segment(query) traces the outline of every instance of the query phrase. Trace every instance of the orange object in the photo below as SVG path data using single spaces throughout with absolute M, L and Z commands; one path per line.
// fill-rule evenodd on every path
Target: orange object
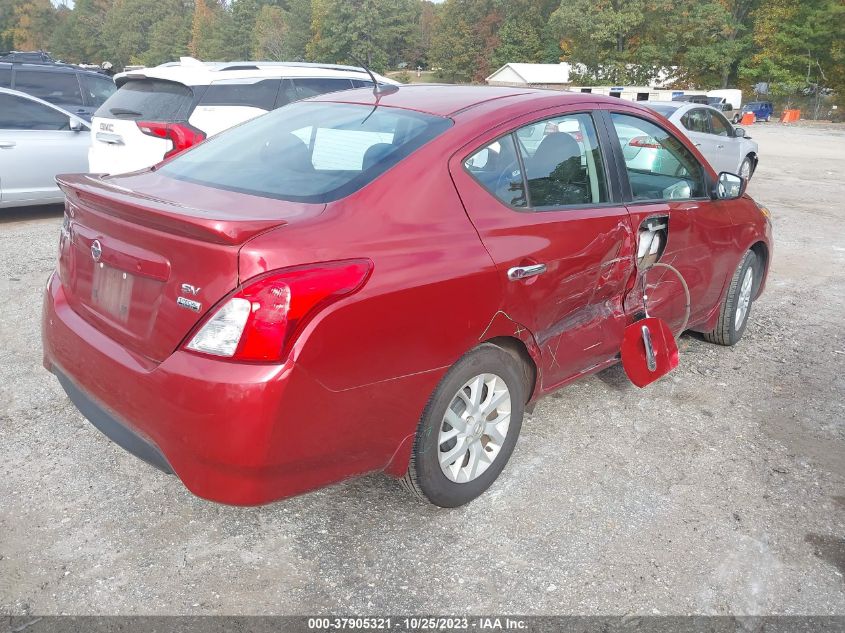
M 756 117 L 753 112 L 747 112 L 743 114 L 741 121 L 741 125 L 748 125 L 752 124 L 756 121 Z
M 788 110 L 784 110 L 782 114 L 781 121 L 783 123 L 789 123 L 798 121 L 801 117 L 801 111 L 796 109 L 792 109 Z

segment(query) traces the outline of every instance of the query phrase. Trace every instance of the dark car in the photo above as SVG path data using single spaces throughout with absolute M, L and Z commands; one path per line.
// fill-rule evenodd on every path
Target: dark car
M 742 113 L 752 112 L 755 116 L 756 120 L 769 122 L 774 112 L 773 104 L 768 101 L 754 101 L 746 104 L 742 107 Z
M 17 61 L 0 61 L 0 87 L 15 89 L 61 107 L 71 113 L 90 121 L 94 111 L 117 89 L 111 78 L 100 73 L 85 70 L 72 65 L 46 61 L 21 62 Z

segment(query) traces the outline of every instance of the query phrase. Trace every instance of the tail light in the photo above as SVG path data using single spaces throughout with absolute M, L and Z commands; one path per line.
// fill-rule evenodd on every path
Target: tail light
M 285 358 L 295 337 L 309 319 L 321 309 L 361 288 L 369 275 L 373 264 L 368 260 L 350 260 L 339 262 L 332 262 L 276 271 L 250 282 L 222 303 L 193 335 L 185 347 L 191 351 L 243 361 L 266 362 L 278 362 Z
M 649 136 L 640 136 L 634 138 L 630 140 L 628 144 L 633 147 L 655 149 L 660 149 L 661 145 L 653 138 Z
M 137 125 L 141 132 L 146 135 L 172 141 L 173 146 L 164 156 L 165 159 L 170 157 L 206 139 L 205 133 L 197 129 L 185 122 L 173 123 L 175 122 L 158 122 L 138 121 Z

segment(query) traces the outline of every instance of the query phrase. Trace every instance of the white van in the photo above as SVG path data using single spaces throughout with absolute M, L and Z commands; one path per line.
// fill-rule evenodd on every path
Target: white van
M 240 123 L 297 100 L 324 93 L 374 85 L 370 75 L 360 67 L 284 62 L 204 62 L 183 57 L 180 61 L 118 74 L 114 79 L 119 89 L 98 108 L 93 117 L 88 161 L 90 172 L 116 174 L 147 168 L 209 137 Z M 379 75 L 373 75 L 378 84 L 396 85 L 395 81 Z

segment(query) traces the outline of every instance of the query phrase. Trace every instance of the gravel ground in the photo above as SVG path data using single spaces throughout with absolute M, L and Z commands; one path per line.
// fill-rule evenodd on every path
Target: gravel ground
M 54 262 L 61 210 L 2 211 L 0 222 L 0 546 L 0 614 L 89 614 L 514 613 L 525 614 L 845 614 L 845 371 L 845 272 L 845 127 L 759 125 L 750 130 L 761 146 L 762 162 L 749 190 L 774 213 L 776 249 L 767 292 L 755 306 L 744 340 L 734 348 L 718 348 L 690 335 L 681 340 L 681 368 L 644 391 L 631 386 L 617 367 L 579 382 L 540 402 L 525 426 L 510 465 L 490 491 L 467 507 L 448 511 L 413 503 L 393 480 L 377 474 L 265 507 L 244 509 L 217 505 L 192 497 L 174 477 L 165 476 L 114 446 L 81 417 L 40 364 L 39 320 L 42 286 Z

